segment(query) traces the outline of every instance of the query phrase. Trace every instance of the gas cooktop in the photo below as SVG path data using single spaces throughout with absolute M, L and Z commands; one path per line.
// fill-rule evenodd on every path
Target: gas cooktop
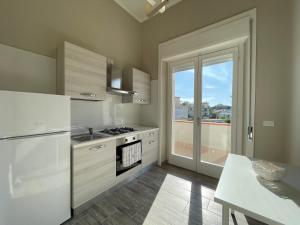
M 109 135 L 113 135 L 113 136 L 122 134 L 131 132 L 136 131 L 134 128 L 128 127 L 119 127 L 117 128 L 106 129 L 99 131 L 102 133 L 108 134 Z

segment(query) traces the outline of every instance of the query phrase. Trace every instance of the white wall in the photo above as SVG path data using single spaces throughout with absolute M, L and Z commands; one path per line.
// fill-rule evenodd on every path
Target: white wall
M 52 58 L 33 53 L 8 46 L 0 44 L 0 76 L 1 80 L 0 85 L 0 89 L 15 91 L 50 93 L 55 94 L 56 84 L 55 86 L 56 66 L 56 60 Z M 72 126 L 103 128 L 104 127 L 121 125 L 140 124 L 141 106 L 132 104 L 122 104 L 122 97 L 108 94 L 106 96 L 106 100 L 97 102 L 93 101 L 89 101 L 71 100 L 71 118 Z
M 288 104 L 285 105 L 287 110 L 287 114 L 285 118 L 287 125 L 286 139 L 286 143 L 287 161 L 291 164 L 300 166 L 300 0 L 293 0 L 292 10 L 293 9 L 291 25 L 292 32 L 291 39 L 291 62 L 292 64 L 291 69 L 291 73 L 289 81 L 289 91 L 286 96 Z
M 257 8 L 257 62 L 256 85 L 255 138 L 255 157 L 277 161 L 284 161 L 286 151 L 285 147 L 286 105 L 287 100 L 286 95 L 287 88 L 286 87 L 289 65 L 288 57 L 290 53 L 289 49 L 290 29 L 290 0 L 232 0 L 228 1 L 212 0 L 207 1 L 203 0 L 184 0 L 166 11 L 165 13 L 152 18 L 143 23 L 142 30 L 142 61 L 143 69 L 150 73 L 153 79 L 157 79 L 158 75 L 158 45 L 163 42 L 193 31 L 217 22 L 253 8 Z M 262 124 L 264 120 L 275 120 L 275 128 L 265 127 Z
M 141 106 L 133 104 L 122 104 L 122 100 L 121 96 L 106 94 L 106 101 L 91 102 L 93 101 L 87 101 L 71 100 L 71 122 L 72 126 L 77 127 L 87 127 L 100 128 L 112 126 L 138 125 L 140 122 Z
M 0 44 L 0 90 L 20 91 L 25 92 L 54 93 L 56 92 L 56 60 L 52 58 L 33 53 L 12 47 L 6 45 Z

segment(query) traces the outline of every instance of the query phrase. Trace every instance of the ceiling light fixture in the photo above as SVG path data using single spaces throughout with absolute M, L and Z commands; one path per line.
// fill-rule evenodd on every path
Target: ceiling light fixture
M 160 0 L 160 3 L 158 3 L 154 0 L 147 0 L 146 2 L 145 9 L 146 15 L 149 17 L 151 17 L 157 14 L 158 13 L 164 13 L 166 9 L 166 4 L 167 4 L 169 0 Z

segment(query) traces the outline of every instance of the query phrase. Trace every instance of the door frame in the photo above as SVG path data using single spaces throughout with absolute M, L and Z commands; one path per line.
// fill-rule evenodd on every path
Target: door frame
M 245 46 L 244 58 L 245 88 L 244 95 L 245 101 L 249 102 L 244 110 L 244 118 L 245 118 L 243 130 L 243 154 L 250 157 L 254 157 L 255 131 L 254 123 L 255 119 L 255 98 L 256 52 L 256 26 L 257 21 L 256 16 L 257 12 L 256 8 L 250 10 L 224 20 L 189 33 L 159 44 L 158 49 L 158 88 L 157 123 L 160 129 L 159 142 L 159 146 L 158 165 L 159 165 L 168 160 L 168 146 L 167 139 L 168 135 L 167 118 L 167 87 L 168 63 L 181 57 L 192 56 L 208 48 L 208 46 L 215 46 L 219 44 L 241 44 Z M 251 127 L 253 131 L 251 138 L 247 137 L 248 127 Z

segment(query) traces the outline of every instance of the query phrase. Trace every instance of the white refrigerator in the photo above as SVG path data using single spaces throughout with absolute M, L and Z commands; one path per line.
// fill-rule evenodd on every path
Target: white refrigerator
M 0 91 L 0 225 L 58 225 L 70 218 L 70 98 L 66 96 L 51 95 L 43 94 Z

